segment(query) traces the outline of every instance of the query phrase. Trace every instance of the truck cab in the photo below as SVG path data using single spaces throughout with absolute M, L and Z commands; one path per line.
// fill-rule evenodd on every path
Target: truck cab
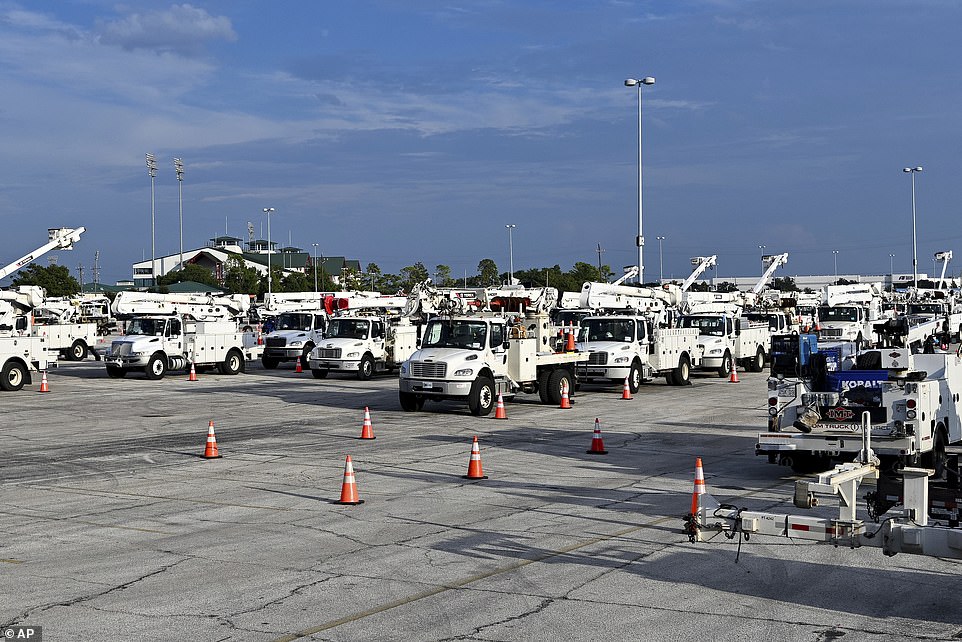
M 163 377 L 170 364 L 166 355 L 182 355 L 185 349 L 183 320 L 178 316 L 133 317 L 128 323 L 124 335 L 111 343 L 110 353 L 104 358 L 108 375 L 112 378 L 122 377 L 127 371 L 134 369 L 144 369 L 149 379 L 158 379 Z
M 402 361 L 415 351 L 419 327 L 405 317 L 372 316 L 345 316 L 332 318 L 328 323 L 327 334 L 309 354 L 309 365 L 314 377 L 321 379 L 326 377 L 329 371 L 344 372 L 354 372 L 360 380 L 367 380 L 379 372 L 387 372 L 399 368 Z
M 279 363 L 300 360 L 303 367 L 309 367 L 309 355 L 317 343 L 324 335 L 328 318 L 326 313 L 318 311 L 310 312 L 283 312 L 277 317 L 274 330 L 265 338 L 262 364 L 267 369 L 275 369 Z

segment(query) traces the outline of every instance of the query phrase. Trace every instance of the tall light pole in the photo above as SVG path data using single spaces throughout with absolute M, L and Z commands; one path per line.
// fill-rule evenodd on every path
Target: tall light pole
M 839 253 L 839 251 L 837 250 L 833 250 L 834 264 L 834 270 L 835 280 L 837 284 L 838 278 L 837 261 L 837 257 Z
M 894 257 L 897 256 L 893 253 L 889 253 L 890 261 L 890 275 L 894 275 Z
M 155 287 L 157 282 L 156 275 L 155 250 L 155 199 L 154 182 L 157 172 L 157 166 L 155 156 L 150 152 L 145 155 L 148 172 L 151 182 L 151 246 L 152 250 L 151 273 L 151 285 Z
M 267 273 L 268 289 L 268 299 L 271 299 L 272 289 L 271 256 L 272 251 L 270 226 L 271 214 L 275 213 L 275 208 L 271 207 L 267 207 L 262 210 L 267 215 L 268 231 L 267 240 L 268 244 L 267 249 L 268 259 L 267 263 L 268 269 Z
M 762 269 L 761 273 L 764 274 L 765 269 L 764 262 L 764 255 L 765 257 L 764 251 L 766 247 L 766 245 L 758 245 L 758 248 L 760 252 L 761 258 L 760 256 L 761 268 Z
M 319 292 L 318 288 L 317 271 L 317 253 L 318 243 L 312 243 L 314 250 L 314 260 L 313 264 L 314 280 L 314 285 L 315 293 Z
M 506 228 L 508 229 L 509 237 L 509 285 L 513 285 L 513 244 L 512 233 L 516 226 L 515 224 L 506 224 Z
M 916 167 L 907 167 L 903 168 L 903 172 L 911 174 L 912 180 L 912 219 L 913 241 L 913 283 L 915 288 L 918 288 L 917 252 L 916 225 L 916 197 L 915 174 L 924 171 L 920 165 Z
M 184 270 L 183 245 L 183 209 L 182 188 L 184 172 L 184 165 L 182 159 L 178 158 L 174 158 L 173 160 L 179 187 L 179 211 L 180 233 L 180 260 L 179 269 Z
M 662 242 L 667 238 L 664 236 L 657 236 L 656 238 L 659 243 L 659 283 L 663 283 L 663 263 Z
M 641 89 L 642 85 L 652 85 L 656 82 L 654 77 L 646 77 L 639 79 L 629 78 L 624 81 L 625 87 L 637 87 L 638 137 L 638 221 L 638 234 L 636 240 L 636 244 L 638 248 L 638 284 L 644 283 L 644 269 L 643 250 L 644 246 L 643 225 L 643 205 L 642 192 L 643 188 L 642 173 L 642 94 Z

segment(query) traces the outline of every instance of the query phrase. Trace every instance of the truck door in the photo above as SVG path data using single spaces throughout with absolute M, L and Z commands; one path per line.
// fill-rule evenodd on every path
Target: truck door
M 165 332 L 165 337 L 166 341 L 171 348 L 183 349 L 182 325 L 180 319 L 172 318 L 167 321 Z

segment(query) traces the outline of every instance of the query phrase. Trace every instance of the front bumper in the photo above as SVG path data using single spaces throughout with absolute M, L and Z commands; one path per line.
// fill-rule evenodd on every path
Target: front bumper
M 263 356 L 266 357 L 282 360 L 294 360 L 300 358 L 303 352 L 303 349 L 299 347 L 267 347 L 264 349 Z
M 110 366 L 122 368 L 128 368 L 145 367 L 149 361 L 149 356 L 114 356 L 108 355 L 103 358 L 106 366 Z
M 427 380 L 421 379 L 400 378 L 399 383 L 400 392 L 422 395 L 426 397 L 441 398 L 463 398 L 469 395 L 474 381 Z
M 313 370 L 330 370 L 355 371 L 359 369 L 360 365 L 360 360 L 335 360 L 309 359 L 309 368 Z
M 630 365 L 620 366 L 587 366 L 576 368 L 578 377 L 586 379 L 601 378 L 622 380 L 629 376 L 631 369 Z

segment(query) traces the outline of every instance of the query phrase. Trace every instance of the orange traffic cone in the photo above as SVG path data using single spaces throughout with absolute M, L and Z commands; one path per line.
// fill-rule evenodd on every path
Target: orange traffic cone
M 467 476 L 466 474 L 464 478 L 468 479 L 487 479 L 488 477 L 483 474 L 478 438 L 474 435 Z
M 361 439 L 374 439 L 376 438 L 373 432 L 373 428 L 369 408 L 365 406 L 362 428 Z
M 699 457 L 696 458 L 694 486 L 691 504 L 691 514 L 696 515 L 700 507 L 701 501 L 701 496 L 706 494 L 706 487 L 701 457 Z
M 607 454 L 608 450 L 605 450 L 600 428 L 600 420 L 596 418 L 594 427 L 594 431 L 590 448 L 587 452 L 587 454 Z
M 303 373 L 302 360 L 299 356 L 296 360 L 296 364 L 294 372 L 297 373 Z
M 626 400 L 631 400 L 632 398 L 629 383 L 628 377 L 625 377 L 622 395 L 621 399 Z
M 734 359 L 732 359 L 731 364 L 729 383 L 739 383 L 737 372 L 737 368 Z
M 507 419 L 506 411 L 502 395 L 499 391 L 497 402 L 495 414 L 495 419 Z
M 199 380 L 197 376 L 195 366 L 193 362 L 192 362 L 190 366 L 190 369 L 188 381 L 197 381 Z
M 205 459 L 218 458 L 222 458 L 218 451 L 214 429 L 214 422 L 210 419 L 209 424 L 208 433 L 204 456 Z
M 48 382 L 46 369 L 42 373 L 41 382 L 39 392 L 49 392 L 50 390 Z
M 264 345 L 264 339 L 262 334 L 258 332 L 257 341 L 257 345 Z
M 568 386 L 566 381 L 562 388 L 562 391 L 560 403 L 560 409 L 568 409 L 572 408 L 568 392 Z
M 340 499 L 335 503 L 347 505 L 355 505 L 363 503 L 358 494 L 351 456 L 347 454 L 344 471 L 344 477 Z
M 575 333 L 573 325 L 569 325 L 570 330 L 567 335 L 565 349 L 566 352 L 575 352 Z

